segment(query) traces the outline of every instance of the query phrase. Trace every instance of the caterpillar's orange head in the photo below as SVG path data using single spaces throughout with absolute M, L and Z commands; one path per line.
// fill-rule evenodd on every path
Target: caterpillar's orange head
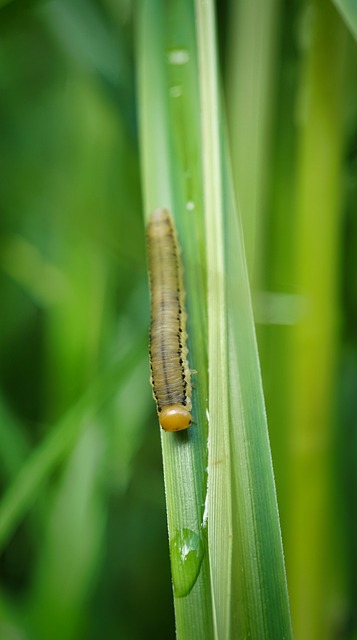
M 180 431 L 188 428 L 192 423 L 192 419 L 189 411 L 183 406 L 179 404 L 176 404 L 163 407 L 159 415 L 161 427 L 166 431 L 171 432 Z

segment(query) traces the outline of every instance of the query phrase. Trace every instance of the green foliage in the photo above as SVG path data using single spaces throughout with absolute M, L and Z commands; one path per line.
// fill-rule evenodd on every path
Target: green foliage
M 0 638 L 83 640 L 158 637 L 201 638 L 290 638 L 289 609 L 277 506 L 278 500 L 294 633 L 297 640 L 356 638 L 356 386 L 357 382 L 356 173 L 356 26 L 354 2 L 321 0 L 286 3 L 277 0 L 218 3 L 188 0 L 130 2 L 126 0 L 3 0 L 0 4 L 0 300 Z M 190 367 L 198 371 L 193 377 L 193 425 L 186 433 L 160 434 L 150 389 L 147 344 L 149 305 L 145 249 L 145 220 L 155 206 L 167 206 L 175 216 L 182 248 L 187 299 Z M 169 541 L 167 535 L 160 439 L 164 471 Z M 259 364 L 252 308 L 258 337 Z
M 351 0 L 334 0 L 334 4 L 340 12 L 351 32 L 356 39 L 357 36 L 357 8 L 355 3 Z

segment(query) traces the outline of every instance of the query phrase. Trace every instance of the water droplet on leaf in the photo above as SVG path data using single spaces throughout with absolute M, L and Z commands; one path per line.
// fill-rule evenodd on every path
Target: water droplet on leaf
M 178 65 L 182 65 L 187 63 L 189 61 L 190 57 L 188 51 L 184 49 L 180 49 L 179 48 L 171 50 L 168 54 L 168 60 L 170 64 Z
M 171 563 L 172 573 L 175 595 L 181 597 L 188 595 L 196 582 L 199 572 L 204 553 L 205 545 L 203 535 L 186 528 L 177 531 L 175 535 L 170 542 Z

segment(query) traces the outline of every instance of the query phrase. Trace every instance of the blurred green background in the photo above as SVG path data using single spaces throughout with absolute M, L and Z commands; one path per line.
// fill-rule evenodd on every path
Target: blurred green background
M 3 498 L 0 508 L 0 640 L 50 640 L 174 638 L 174 629 L 159 432 L 149 382 L 147 343 L 149 304 L 140 184 L 135 58 L 135 12 L 130 0 L 50 0 L 46 3 L 15 0 L 0 10 L 0 485 Z M 357 467 L 357 206 L 357 58 L 356 43 L 329 0 L 217 3 L 217 25 L 234 171 L 246 240 L 276 481 L 294 625 L 297 639 L 357 638 Z

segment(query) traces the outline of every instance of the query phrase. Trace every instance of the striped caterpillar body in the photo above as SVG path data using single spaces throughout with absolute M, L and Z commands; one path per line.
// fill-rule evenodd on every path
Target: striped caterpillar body
M 161 427 L 167 431 L 180 431 L 190 426 L 192 422 L 190 412 L 192 407 L 190 373 L 187 357 L 188 350 L 186 346 L 187 335 L 186 330 L 186 313 L 184 307 L 184 296 L 180 251 L 173 219 L 167 210 L 159 208 L 151 214 L 147 227 L 147 237 L 151 295 L 150 361 L 151 371 L 151 382 L 156 403 Z

